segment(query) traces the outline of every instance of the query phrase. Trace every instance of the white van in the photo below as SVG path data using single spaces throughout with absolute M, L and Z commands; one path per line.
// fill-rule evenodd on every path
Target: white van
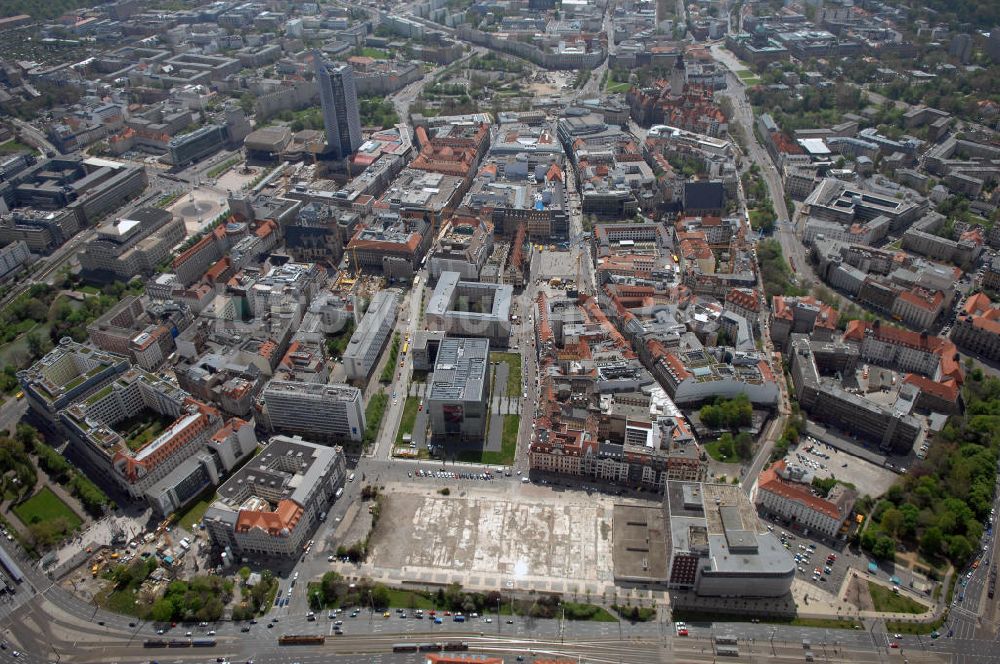
M 355 473 L 352 472 L 349 476 L 348 479 L 349 482 L 353 482 L 355 478 Z

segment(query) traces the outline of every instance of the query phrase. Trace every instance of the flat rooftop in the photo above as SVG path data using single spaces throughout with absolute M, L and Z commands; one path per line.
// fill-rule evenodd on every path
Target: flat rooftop
M 437 356 L 429 398 L 433 400 L 448 401 L 478 401 L 483 399 L 486 386 L 488 360 L 489 356 L 489 343 L 488 339 L 459 338 L 461 339 L 444 339 L 440 344 Z
M 616 504 L 613 510 L 613 555 L 614 575 L 616 579 L 644 582 L 661 582 L 668 577 L 667 567 L 668 563 L 667 554 L 668 539 L 664 511 L 661 507 L 640 506 Z

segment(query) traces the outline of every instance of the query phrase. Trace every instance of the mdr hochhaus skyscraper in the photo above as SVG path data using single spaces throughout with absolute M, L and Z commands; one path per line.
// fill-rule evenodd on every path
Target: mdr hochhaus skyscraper
M 362 143 L 361 125 L 357 95 L 352 67 L 347 64 L 332 63 L 324 59 L 318 51 L 314 51 L 315 74 L 321 101 L 327 145 L 337 159 L 344 159 L 353 154 Z

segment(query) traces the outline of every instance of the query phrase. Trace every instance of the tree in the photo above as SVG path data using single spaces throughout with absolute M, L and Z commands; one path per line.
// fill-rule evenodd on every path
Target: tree
M 175 608 L 173 604 L 169 599 L 161 598 L 152 605 L 150 613 L 150 618 L 155 622 L 169 622 L 173 619 Z
M 882 516 L 881 523 L 882 529 L 888 534 L 894 537 L 899 535 L 903 521 L 903 513 L 898 509 L 894 507 L 885 511 Z
M 877 558 L 884 560 L 892 560 L 895 555 L 895 542 L 890 538 L 884 535 L 880 535 L 876 540 L 872 548 L 872 554 Z
M 736 454 L 741 460 L 749 460 L 753 455 L 753 440 L 749 433 L 745 432 L 740 432 L 734 440 L 734 446 Z
M 28 351 L 31 357 L 36 358 L 44 354 L 44 343 L 40 335 L 36 332 L 31 332 L 26 336 L 26 340 Z
M 390 604 L 390 594 L 387 588 L 383 584 L 378 584 L 371 590 L 371 600 L 376 608 L 388 608 Z
M 25 423 L 17 423 L 16 428 L 15 439 L 23 446 L 25 450 L 29 452 L 34 451 L 38 432 L 33 426 Z
M 238 573 L 241 580 L 244 584 L 248 580 L 251 573 L 250 567 L 245 566 L 240 569 Z
M 943 542 L 943 535 L 941 531 L 938 527 L 934 526 L 925 530 L 920 541 L 920 548 L 923 553 L 929 557 L 935 557 L 940 553 Z
M 948 539 L 948 555 L 952 562 L 957 566 L 963 565 L 971 555 L 973 550 L 972 546 L 967 538 L 961 535 L 955 535 Z

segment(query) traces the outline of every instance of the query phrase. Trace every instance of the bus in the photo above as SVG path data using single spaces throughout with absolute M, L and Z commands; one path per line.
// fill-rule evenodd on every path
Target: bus
M 322 635 L 282 635 L 278 640 L 279 645 L 324 645 L 326 636 Z

